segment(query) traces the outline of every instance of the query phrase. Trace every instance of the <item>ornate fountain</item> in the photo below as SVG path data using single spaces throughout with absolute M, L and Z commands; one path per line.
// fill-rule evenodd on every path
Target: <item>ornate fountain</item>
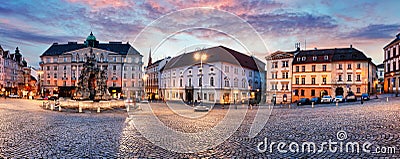
M 107 84 L 107 78 L 108 78 L 105 70 L 104 69 L 100 69 L 97 65 L 97 61 L 94 54 L 93 53 L 93 49 L 94 48 L 90 47 L 90 56 L 86 55 L 86 59 L 87 59 L 83 66 L 83 69 L 78 79 L 78 83 L 77 90 L 73 97 L 73 99 L 78 100 L 94 100 L 92 101 L 110 100 L 111 98 L 109 91 L 108 93 Z

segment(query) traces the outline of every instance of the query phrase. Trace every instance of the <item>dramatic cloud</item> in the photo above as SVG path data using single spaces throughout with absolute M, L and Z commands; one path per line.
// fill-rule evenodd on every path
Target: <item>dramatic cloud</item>
M 198 42 L 223 43 L 226 38 L 226 32 L 219 33 L 218 30 L 207 30 L 207 28 L 219 28 L 243 35 L 239 38 L 255 39 L 248 35 L 248 29 L 243 25 L 246 21 L 257 30 L 268 43 L 268 47 L 272 52 L 276 50 L 292 50 L 295 42 L 307 40 L 307 46 L 314 47 L 329 47 L 348 46 L 349 43 L 356 44 L 367 52 L 374 52 L 374 58 L 381 62 L 382 55 L 378 54 L 383 44 L 391 41 L 400 30 L 400 20 L 397 15 L 398 5 L 393 2 L 382 3 L 376 0 L 361 2 L 350 3 L 344 0 L 340 0 L 333 2 L 325 0 L 310 1 L 306 0 L 285 1 L 265 0 L 169 0 L 66 0 L 43 1 L 12 0 L 14 1 L 0 1 L 0 45 L 10 47 L 11 50 L 17 46 L 26 45 L 27 49 L 37 54 L 41 53 L 54 42 L 78 41 L 82 42 L 91 30 L 100 41 L 132 41 L 145 27 L 158 18 L 179 10 L 197 7 L 204 7 L 222 10 L 242 18 L 244 22 L 233 21 L 222 15 L 214 15 L 207 18 L 200 18 L 190 21 L 186 16 L 177 16 L 172 20 L 157 26 L 157 31 L 154 37 L 166 34 L 175 29 L 199 25 L 203 30 L 187 30 L 177 38 L 171 38 L 173 43 L 167 43 L 172 46 L 187 45 L 187 41 Z M 155 45 L 150 45 L 148 40 L 135 46 L 139 50 L 146 50 Z M 203 12 L 192 12 L 196 16 L 202 16 Z M 173 48 L 167 52 L 177 52 Z M 39 58 L 30 60 L 35 62 Z
M 383 39 L 394 38 L 394 35 L 400 31 L 400 24 L 372 24 L 367 26 L 353 31 L 349 33 L 348 34 L 346 37 L 351 38 L 370 39 Z
M 338 26 L 333 18 L 329 16 L 323 15 L 314 15 L 307 13 L 273 13 L 271 14 L 266 14 L 254 15 L 244 16 L 247 21 L 254 26 L 260 31 L 274 34 L 278 35 L 294 33 L 301 32 L 313 31 L 317 31 L 320 29 L 333 29 Z
M 116 8 L 125 7 L 133 4 L 128 2 L 129 1 L 121 0 L 66 0 L 69 2 L 76 3 L 80 3 L 85 4 L 92 8 L 96 10 L 102 8 L 114 7 Z

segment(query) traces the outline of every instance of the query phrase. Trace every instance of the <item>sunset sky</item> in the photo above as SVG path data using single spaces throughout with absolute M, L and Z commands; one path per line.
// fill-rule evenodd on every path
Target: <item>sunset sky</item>
M 262 49 L 259 44 L 247 45 L 252 54 L 262 59 L 269 53 L 279 50 L 288 51 L 293 50 L 296 42 L 300 42 L 303 50 L 305 41 L 307 49 L 322 48 L 335 48 L 347 47 L 351 44 L 373 58 L 376 64 L 382 63 L 383 57 L 383 47 L 395 38 L 396 34 L 400 33 L 400 1 L 396 0 L 359 0 L 355 1 L 341 0 L 290 0 L 274 1 L 270 0 L 262 1 L 256 0 L 252 1 L 230 0 L 219 1 L 209 0 L 196 0 L 192 2 L 188 0 L 151 0 L 147 1 L 137 0 L 133 1 L 117 0 L 68 0 L 32 1 L 11 0 L 0 2 L 0 44 L 3 49 L 13 51 L 18 46 L 30 65 L 38 67 L 39 57 L 53 42 L 64 43 L 75 41 L 82 43 L 92 30 L 99 42 L 117 41 L 128 42 L 144 55 L 146 61 L 150 47 L 153 53 L 153 59 L 176 55 L 184 50 L 189 51 L 199 47 L 222 45 L 241 51 L 246 52 L 237 41 L 262 41 L 255 37 L 251 28 L 255 29 L 265 43 L 267 50 Z M 138 36 L 148 25 L 152 34 L 145 34 Z M 193 8 L 206 7 L 198 10 Z M 250 24 L 249 26 L 239 20 Z M 188 8 L 192 10 L 184 10 Z

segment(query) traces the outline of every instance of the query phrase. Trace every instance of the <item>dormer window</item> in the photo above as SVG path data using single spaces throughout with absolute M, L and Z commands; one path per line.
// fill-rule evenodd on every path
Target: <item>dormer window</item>
M 328 55 L 325 55 L 324 58 L 324 60 L 328 60 L 329 59 Z
M 302 57 L 302 61 L 305 61 L 306 59 L 306 57 Z
M 313 61 L 316 61 L 317 60 L 317 56 L 313 56 Z
M 300 57 L 299 58 L 298 56 L 297 61 L 300 61 Z

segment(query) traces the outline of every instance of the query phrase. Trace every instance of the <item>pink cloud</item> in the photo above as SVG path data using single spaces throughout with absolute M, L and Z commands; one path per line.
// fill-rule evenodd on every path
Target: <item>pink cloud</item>
M 102 8 L 112 7 L 116 8 L 125 7 L 129 5 L 130 5 L 127 1 L 123 0 L 67 0 L 68 2 L 73 3 L 81 3 L 85 4 L 89 6 L 95 10 Z

